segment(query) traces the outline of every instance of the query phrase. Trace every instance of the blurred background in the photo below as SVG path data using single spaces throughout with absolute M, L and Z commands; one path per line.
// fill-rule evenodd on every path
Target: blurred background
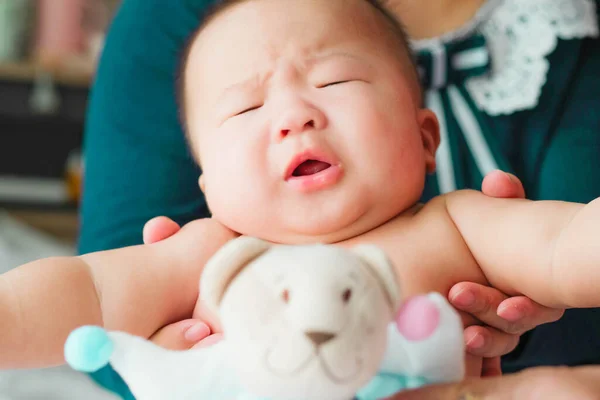
M 0 0 L 0 221 L 10 217 L 31 226 L 68 246 L 73 246 L 77 231 L 77 206 L 81 190 L 83 172 L 80 153 L 88 93 L 107 29 L 121 0 Z M 0 232 L 5 232 L 0 223 Z
M 77 211 L 83 178 L 81 151 L 83 129 L 88 94 L 106 32 L 121 0 L 0 0 L 0 273 L 26 262 L 46 256 L 74 254 L 78 225 Z M 40 371 L 0 371 L 0 400 L 43 399 L 73 399 L 106 400 L 112 397 L 96 388 L 85 376 L 73 373 L 65 368 Z

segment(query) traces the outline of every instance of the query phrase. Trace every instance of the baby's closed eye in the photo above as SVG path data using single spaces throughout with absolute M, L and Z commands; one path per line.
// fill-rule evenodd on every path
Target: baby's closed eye
M 316 87 L 320 89 L 320 88 L 324 88 L 342 84 L 351 82 L 354 80 L 340 80 L 338 81 L 333 81 L 329 83 L 317 84 Z
M 232 117 L 233 117 L 249 113 L 250 112 L 257 110 L 263 106 L 263 104 L 258 104 L 256 105 L 248 106 L 241 109 L 241 111 L 232 113 Z

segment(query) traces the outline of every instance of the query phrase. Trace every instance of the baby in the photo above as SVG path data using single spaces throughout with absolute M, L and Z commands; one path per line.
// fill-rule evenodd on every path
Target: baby
M 39 260 L 0 276 L 0 320 L 4 322 L 0 344 L 0 368 L 46 366 L 63 363 L 62 348 L 69 331 L 88 323 L 147 337 L 165 325 L 194 315 L 218 330 L 218 322 L 198 302 L 198 278 L 207 259 L 222 245 L 239 234 L 254 236 L 273 242 L 295 244 L 320 242 L 351 246 L 361 243 L 374 243 L 387 252 L 395 266 L 404 297 L 434 291 L 446 294 L 456 282 L 469 281 L 492 285 L 510 295 L 523 294 L 544 305 L 561 308 L 600 306 L 600 247 L 597 242 L 600 229 L 600 202 L 583 204 L 493 199 L 473 191 L 461 191 L 441 196 L 424 205 L 418 204 L 427 171 L 435 170 L 435 152 L 440 140 L 435 114 L 422 108 L 417 76 L 402 30 L 373 0 L 221 0 L 190 43 L 185 59 L 182 83 L 182 109 L 192 153 L 202 163 L 203 174 L 199 181 L 214 217 L 189 224 L 178 233 L 162 242 L 75 257 Z M 479 374 L 482 360 L 470 356 L 467 367 L 471 374 Z M 465 317 L 466 326 L 475 322 Z

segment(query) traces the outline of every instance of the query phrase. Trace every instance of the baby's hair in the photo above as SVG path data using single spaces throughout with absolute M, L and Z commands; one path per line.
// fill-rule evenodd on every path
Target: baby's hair
M 189 134 L 186 122 L 185 89 L 185 73 L 192 46 L 197 38 L 208 24 L 224 11 L 230 7 L 250 0 L 214 0 L 211 6 L 207 7 L 201 17 L 201 21 L 200 25 L 189 37 L 181 53 L 177 75 L 176 84 L 176 96 L 181 124 L 187 136 Z M 410 45 L 407 33 L 400 21 L 381 5 L 380 0 L 364 0 L 380 13 L 388 23 L 389 26 L 400 43 L 400 49 L 408 62 L 409 72 L 414 80 L 418 98 L 421 95 L 416 64 Z

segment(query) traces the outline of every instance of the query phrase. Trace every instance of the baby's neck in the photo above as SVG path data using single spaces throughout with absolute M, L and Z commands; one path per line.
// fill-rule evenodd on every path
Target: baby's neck
M 339 240 L 335 243 L 353 243 L 361 237 L 369 233 L 372 233 L 394 221 L 398 221 L 401 219 L 409 219 L 413 217 L 424 207 L 424 203 L 417 203 L 411 207 L 395 215 L 388 219 L 377 224 L 374 224 L 367 228 L 360 231 L 356 231 L 354 235 L 350 235 Z
M 423 208 L 423 203 L 417 203 L 409 208 L 385 218 L 375 220 L 368 218 L 364 220 L 357 220 L 352 225 L 348 226 L 341 230 L 321 235 L 312 236 L 304 234 L 296 235 L 290 232 L 284 234 L 285 239 L 281 241 L 274 241 L 280 244 L 312 244 L 317 243 L 338 244 L 353 243 L 364 235 L 375 231 L 393 221 L 397 221 L 403 218 L 411 218 Z M 269 238 L 262 238 L 269 241 Z
M 414 39 L 422 39 L 436 37 L 457 29 L 473 18 L 479 9 L 486 0 L 388 0 L 386 3 L 388 8 L 399 18 L 405 27 L 410 37 Z

